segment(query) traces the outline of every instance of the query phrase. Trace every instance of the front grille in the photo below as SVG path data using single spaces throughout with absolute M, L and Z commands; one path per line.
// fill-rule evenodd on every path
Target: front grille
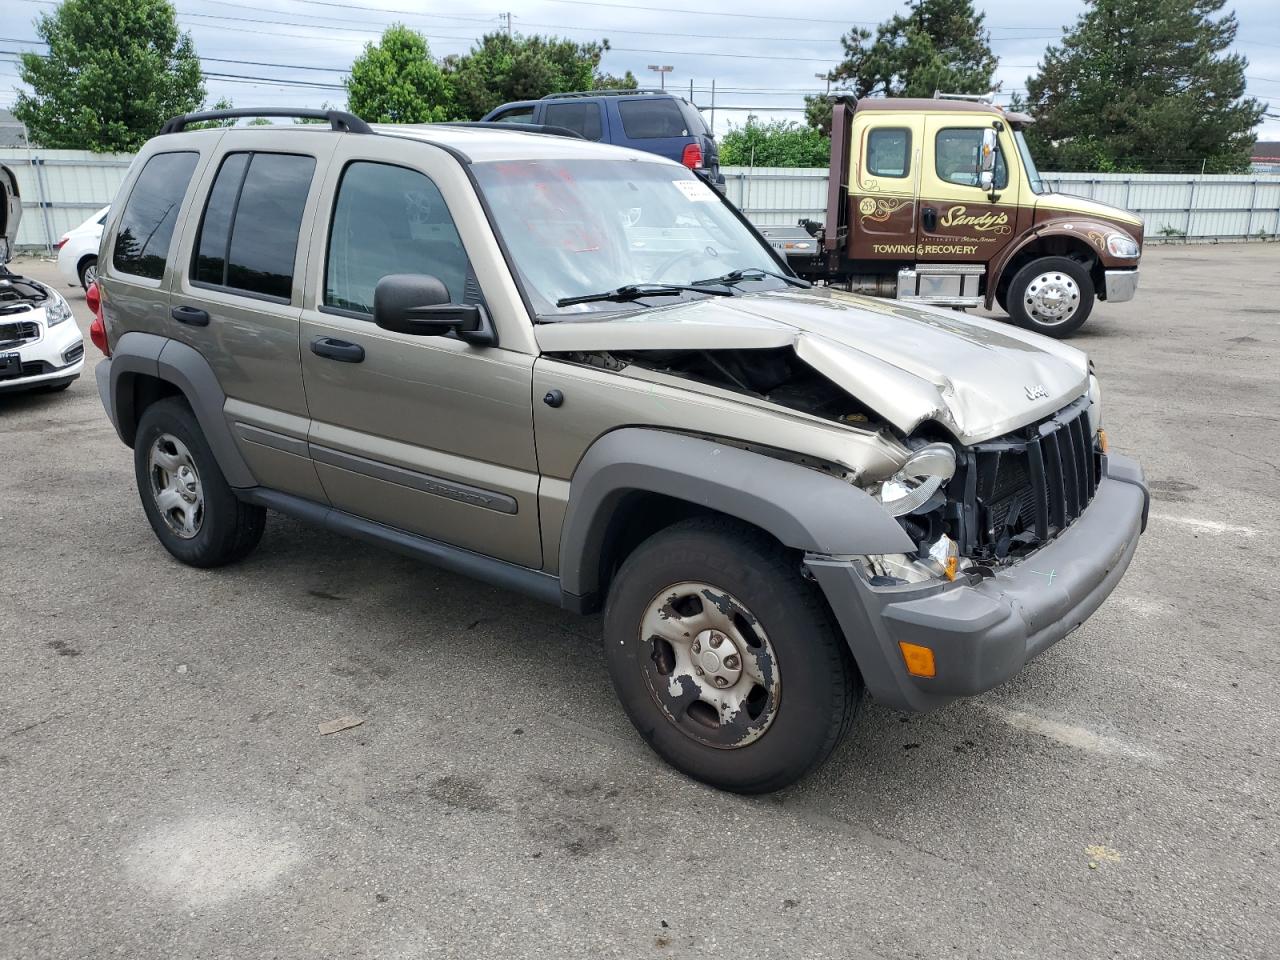
M 23 345 L 28 342 L 39 339 L 40 333 L 39 325 L 33 321 L 22 321 L 18 322 L 0 323 L 0 349 Z
M 947 487 L 952 493 L 951 518 L 962 554 L 979 559 L 997 559 L 1028 550 L 1054 537 L 1080 516 L 1093 498 L 1102 475 L 1102 454 L 1096 447 L 1088 419 L 1089 398 L 1083 398 L 1048 419 L 1000 438 L 963 449 L 956 476 Z

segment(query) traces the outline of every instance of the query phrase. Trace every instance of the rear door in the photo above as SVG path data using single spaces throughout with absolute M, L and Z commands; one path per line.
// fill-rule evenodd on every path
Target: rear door
M 576 100 L 570 99 L 549 101 L 543 105 L 542 123 L 571 130 L 588 140 L 597 141 L 604 139 L 605 122 L 603 104 L 598 100 Z
M 872 111 L 859 116 L 855 113 L 849 191 L 850 255 L 855 259 L 908 262 L 916 260 L 917 206 L 921 166 L 920 147 L 923 125 L 920 117 L 909 114 L 886 115 Z
M 341 134 L 264 131 L 224 138 L 202 179 L 199 204 L 189 215 L 175 271 L 169 335 L 192 346 L 208 360 L 227 398 L 225 410 L 243 456 L 259 484 L 320 502 L 326 499 L 306 450 L 309 417 L 298 350 L 298 332 L 311 226 L 324 170 Z
M 1012 147 L 1007 129 L 999 134 L 993 194 L 979 186 L 975 172 L 984 131 L 991 128 L 991 118 L 940 114 L 926 120 L 918 243 L 918 259 L 922 262 L 989 263 L 1016 235 L 1021 177 L 1011 177 L 1008 161 Z

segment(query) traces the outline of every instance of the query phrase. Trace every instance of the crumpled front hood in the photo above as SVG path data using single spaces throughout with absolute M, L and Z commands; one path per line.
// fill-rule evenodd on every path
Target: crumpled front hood
M 610 319 L 548 323 L 535 327 L 542 352 L 749 349 L 793 347 L 798 356 L 905 434 L 930 419 L 943 423 L 965 445 L 988 439 L 1052 414 L 1085 393 L 1088 386 L 1088 358 L 1079 350 L 1002 322 L 893 301 L 874 299 L 822 288 L 810 291 L 763 293 L 688 302 Z

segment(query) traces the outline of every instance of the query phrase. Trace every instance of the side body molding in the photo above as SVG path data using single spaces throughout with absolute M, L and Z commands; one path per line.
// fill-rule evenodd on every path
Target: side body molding
M 176 340 L 133 330 L 123 335 L 116 344 L 111 359 L 99 365 L 99 372 L 110 363 L 105 384 L 98 373 L 103 401 L 121 439 L 132 447 L 139 413 L 134 409 L 135 399 L 134 379 L 138 376 L 150 376 L 173 385 L 186 397 L 229 484 L 239 488 L 255 486 L 256 481 L 240 454 L 223 411 L 226 397 L 210 365 L 198 351 Z
M 839 479 L 799 465 L 710 440 L 652 429 L 621 428 L 604 435 L 590 447 L 575 470 L 561 536 L 560 573 L 563 591 L 572 598 L 595 597 L 600 587 L 600 562 L 612 514 L 626 495 L 639 491 L 661 494 L 716 510 L 760 527 L 787 546 L 815 554 L 850 555 L 911 552 L 915 547 L 900 526 L 866 493 Z

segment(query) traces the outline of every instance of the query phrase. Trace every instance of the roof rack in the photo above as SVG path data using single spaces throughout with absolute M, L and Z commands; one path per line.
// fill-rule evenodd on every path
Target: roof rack
M 374 133 L 365 121 L 346 111 L 299 108 L 265 107 L 261 108 L 241 108 L 223 109 L 191 113 L 171 118 L 161 127 L 159 134 L 164 135 L 183 131 L 189 124 L 211 121 L 249 117 L 284 117 L 302 119 L 327 120 L 333 131 L 366 134 Z
M 663 90 L 636 89 L 604 89 L 588 91 L 566 92 L 549 94 L 539 99 L 543 100 L 582 98 L 600 96 L 643 95 L 676 96 Z
M 535 133 L 579 139 L 586 139 L 578 132 L 568 128 L 552 125 L 514 122 L 482 121 L 447 121 L 433 124 L 431 126 L 445 126 L 490 129 L 521 133 Z
M 935 89 L 934 99 L 967 101 L 986 104 L 993 105 L 996 91 L 992 91 L 984 94 L 945 93 Z

